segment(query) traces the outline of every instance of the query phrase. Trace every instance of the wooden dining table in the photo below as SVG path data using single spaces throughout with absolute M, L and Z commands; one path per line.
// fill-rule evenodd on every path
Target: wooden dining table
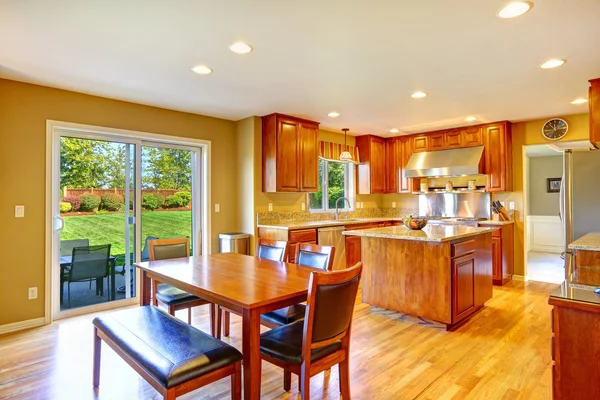
M 156 280 L 168 284 L 228 309 L 242 316 L 242 338 L 244 399 L 259 399 L 261 386 L 260 323 L 260 315 L 280 308 L 306 301 L 307 296 L 310 273 L 319 270 L 294 264 L 274 261 L 233 253 L 222 253 L 209 255 L 145 262 L 139 262 L 134 264 L 141 272 L 141 282 L 140 305 L 151 305 L 151 280 Z

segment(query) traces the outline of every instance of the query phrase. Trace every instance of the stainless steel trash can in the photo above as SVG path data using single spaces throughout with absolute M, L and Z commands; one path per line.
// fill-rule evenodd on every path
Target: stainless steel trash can
M 221 253 L 229 253 L 227 252 L 249 255 L 249 247 L 250 235 L 243 233 L 223 233 L 219 234 L 220 250 Z

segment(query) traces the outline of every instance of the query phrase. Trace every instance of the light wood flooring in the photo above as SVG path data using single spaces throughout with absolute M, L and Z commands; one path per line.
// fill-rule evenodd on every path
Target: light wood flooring
M 351 386 L 353 399 L 487 399 L 551 399 L 550 310 L 547 299 L 555 284 L 513 282 L 506 286 L 494 289 L 494 296 L 483 310 L 455 332 L 447 332 L 435 326 L 395 313 L 377 309 L 358 302 L 355 312 L 351 350 Z M 0 399 L 127 399 L 160 399 L 158 393 L 103 344 L 101 384 L 97 394 L 92 388 L 92 315 L 69 319 L 36 329 L 0 336 Z M 298 399 L 296 377 L 292 381 L 292 389 L 288 394 L 282 390 L 282 370 L 263 362 L 262 377 L 262 399 Z M 314 376 L 311 381 L 312 399 L 339 399 L 338 374 L 335 366 L 331 371 Z M 229 383 L 228 378 L 179 398 L 182 399 L 228 399 Z M 232 316 L 231 337 L 227 341 L 241 349 L 241 326 L 239 318 Z M 194 325 L 208 332 L 208 317 L 206 307 L 199 307 L 194 312 Z M 185 311 L 179 316 L 186 318 Z

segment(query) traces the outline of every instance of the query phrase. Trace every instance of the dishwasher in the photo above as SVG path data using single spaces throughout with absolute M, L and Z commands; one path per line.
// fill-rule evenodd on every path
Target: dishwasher
M 335 251 L 333 265 L 333 270 L 338 270 L 345 269 L 346 265 L 345 238 L 342 233 L 346 228 L 343 226 L 336 226 L 338 227 L 318 228 L 318 244 L 322 246 L 331 246 L 335 248 Z

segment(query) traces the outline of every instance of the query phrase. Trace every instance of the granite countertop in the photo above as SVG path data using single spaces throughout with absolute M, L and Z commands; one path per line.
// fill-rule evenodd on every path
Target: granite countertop
M 488 220 L 483 220 L 485 221 L 478 221 L 479 224 L 494 225 L 500 225 L 498 226 L 513 224 L 514 222 L 513 220 L 507 221 Z
M 343 226 L 373 222 L 396 221 L 402 221 L 402 218 L 376 217 L 378 218 L 360 218 L 347 220 L 343 219 L 337 220 L 302 221 L 295 221 L 273 224 L 258 224 L 257 227 L 260 228 L 281 229 L 286 230 L 292 229 L 315 228 L 334 226 Z
M 586 285 L 569 283 L 565 281 L 551 293 L 550 298 L 554 298 L 575 301 L 594 304 L 600 306 L 600 297 L 594 293 L 595 286 Z
M 390 239 L 409 240 L 435 242 L 444 242 L 491 232 L 495 228 L 487 227 L 474 227 L 455 225 L 446 226 L 440 225 L 428 225 L 421 230 L 411 230 L 403 226 L 397 226 L 359 230 L 352 230 L 343 232 L 343 235 Z
M 575 241 L 568 245 L 569 249 L 582 250 L 596 251 L 600 251 L 600 233 L 588 233 Z

